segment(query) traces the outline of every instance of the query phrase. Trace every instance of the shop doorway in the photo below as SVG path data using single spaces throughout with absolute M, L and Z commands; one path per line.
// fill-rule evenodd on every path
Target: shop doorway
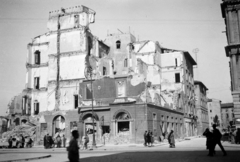
M 59 136 L 65 135 L 65 118 L 61 115 L 57 115 L 59 116 L 54 117 L 52 124 L 52 128 L 53 134 L 51 134 L 55 137 L 59 135 L 61 135 Z

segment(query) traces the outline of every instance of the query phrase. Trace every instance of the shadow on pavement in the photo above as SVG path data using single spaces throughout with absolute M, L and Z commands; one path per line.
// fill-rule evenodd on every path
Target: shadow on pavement
M 179 162 L 231 162 L 236 162 L 240 161 L 239 155 L 240 151 L 227 151 L 228 155 L 223 157 L 223 153 L 221 151 L 217 151 L 215 156 L 211 157 L 207 156 L 208 152 L 207 150 L 205 151 L 172 151 L 174 152 L 168 151 L 164 151 L 144 152 L 130 152 L 114 154 L 101 156 L 94 155 L 94 157 L 81 158 L 80 161 L 83 162 L 170 162 L 174 161 Z

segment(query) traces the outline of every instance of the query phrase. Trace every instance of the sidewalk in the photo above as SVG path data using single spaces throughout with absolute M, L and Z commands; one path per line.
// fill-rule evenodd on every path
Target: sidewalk
M 31 155 L 33 154 L 14 154 L 14 157 L 13 154 L 0 154 L 0 162 L 13 162 L 26 161 L 40 159 L 47 158 L 51 157 L 51 155 L 45 154 Z

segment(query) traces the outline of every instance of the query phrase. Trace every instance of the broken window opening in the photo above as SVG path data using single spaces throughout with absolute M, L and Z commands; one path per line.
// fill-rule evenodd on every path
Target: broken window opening
M 107 75 L 107 72 L 106 67 L 103 66 L 103 75 Z
M 118 133 L 130 134 L 129 133 L 129 127 L 130 129 L 129 125 L 129 121 L 121 121 L 119 122 L 118 123 Z
M 40 86 L 39 83 L 40 78 L 38 77 L 34 77 L 34 87 L 35 89 L 39 89 Z
M 87 84 L 86 87 L 86 99 L 92 99 L 92 91 L 91 84 Z
M 40 52 L 41 51 L 37 50 L 34 52 L 35 64 L 38 64 L 39 66 L 40 62 Z
M 74 95 L 74 107 L 75 109 L 78 108 L 78 95 Z
M 175 83 L 180 83 L 180 73 L 175 73 Z
M 34 115 L 38 115 L 39 113 L 39 102 L 35 102 L 34 105 Z
M 128 67 L 128 59 L 126 59 L 128 58 L 124 59 L 124 67 Z
M 92 44 L 92 40 L 90 36 L 88 38 L 88 53 L 89 57 L 91 54 Z
M 110 126 L 104 126 L 103 124 L 102 129 L 102 135 L 104 135 L 106 133 L 110 133 Z
M 116 42 L 116 49 L 120 49 L 121 47 L 121 41 L 119 40 L 117 41 Z
M 79 15 L 74 15 L 74 28 L 80 27 L 79 26 Z

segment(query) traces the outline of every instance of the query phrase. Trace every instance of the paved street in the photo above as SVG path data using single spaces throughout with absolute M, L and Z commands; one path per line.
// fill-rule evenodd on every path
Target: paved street
M 80 161 L 83 162 L 145 162 L 149 161 L 154 162 L 163 161 L 169 162 L 173 161 L 182 162 L 222 162 L 230 161 L 232 162 L 239 161 L 240 145 L 234 145 L 224 142 L 223 144 L 229 155 L 223 158 L 222 153 L 218 146 L 216 148 L 217 153 L 215 157 L 210 157 L 206 156 L 208 152 L 207 151 L 205 145 L 205 138 L 195 138 L 193 139 L 184 141 L 176 143 L 176 148 L 171 148 L 167 145 L 159 145 L 154 147 L 148 148 L 144 147 L 140 145 L 120 146 L 106 146 L 100 147 L 91 151 L 87 150 L 80 150 Z M 18 154 L 22 153 L 23 156 L 36 155 L 50 154 L 52 156 L 49 158 L 40 159 L 31 161 L 35 162 L 54 162 L 52 161 L 64 162 L 68 161 L 67 157 L 67 153 L 65 149 L 52 149 L 46 150 L 42 148 L 34 148 L 36 149 L 2 150 L 0 152 L 0 157 L 11 154 L 12 155 Z

